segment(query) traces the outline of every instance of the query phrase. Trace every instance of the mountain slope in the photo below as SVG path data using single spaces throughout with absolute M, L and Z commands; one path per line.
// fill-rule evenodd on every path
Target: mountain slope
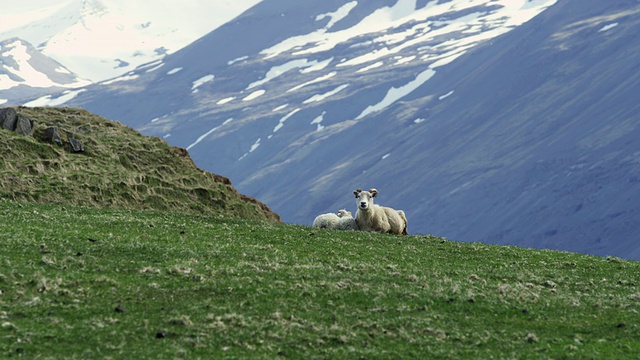
M 66 0 L 53 3 L 47 0 L 31 0 L 23 3 L 4 4 L 0 19 L 0 40 L 18 37 L 30 42 L 46 55 L 55 59 L 85 79 L 100 81 L 115 77 L 134 69 L 139 65 L 158 59 L 183 47 L 233 18 L 261 0 L 188 1 L 159 0 L 152 2 L 141 2 L 121 0 Z
M 279 216 L 262 203 L 238 193 L 231 185 L 228 179 L 197 168 L 184 149 L 170 147 L 166 142 L 156 138 L 143 136 L 130 128 L 78 109 L 64 108 L 31 109 L 17 108 L 17 115 L 29 118 L 35 123 L 33 136 L 27 136 L 5 129 L 7 110 L 3 109 L 0 130 L 0 142 L 4 155 L 0 163 L 0 198 L 23 201 L 89 206 L 100 208 L 167 210 L 199 215 L 279 221 Z M 75 141 L 80 141 L 83 145 L 71 144 Z
M 286 222 L 310 224 L 315 215 L 345 207 L 354 209 L 353 189 L 377 187 L 380 203 L 406 210 L 410 233 L 429 233 L 461 240 L 570 250 L 640 259 L 640 249 L 634 244 L 638 226 L 637 155 L 638 109 L 637 34 L 639 4 L 635 1 L 458 1 L 436 2 L 402 0 L 395 2 L 320 1 L 305 3 L 266 0 L 234 20 L 159 63 L 140 69 L 112 83 L 96 85 L 70 102 L 187 148 L 198 165 L 230 177 L 240 190 L 269 204 Z
M 75 88 L 89 85 L 89 81 L 83 80 L 56 61 L 42 54 L 29 43 L 21 39 L 12 38 L 0 42 L 0 105 L 7 103 L 15 103 L 25 98 L 54 93 L 69 88 Z
M 424 175 L 427 182 L 434 177 L 431 171 L 441 171 L 448 181 L 435 181 L 435 193 L 440 194 L 421 215 L 462 238 L 495 243 L 511 243 L 517 238 L 517 245 L 554 248 L 639 259 L 640 251 L 635 239 L 639 229 L 638 155 L 640 146 L 636 141 L 639 130 L 637 120 L 640 108 L 634 96 L 640 89 L 637 67 L 640 44 L 637 34 L 640 7 L 634 2 L 565 1 L 560 3 L 538 18 L 502 38 L 490 48 L 481 49 L 470 61 L 455 64 L 439 80 L 451 83 L 454 74 L 466 75 L 455 79 L 456 94 L 449 99 L 450 104 L 435 111 L 433 119 L 448 122 L 447 126 L 434 126 L 426 140 L 448 145 L 441 149 L 423 154 L 422 159 L 433 169 Z M 447 160 L 441 165 L 431 159 L 437 156 Z

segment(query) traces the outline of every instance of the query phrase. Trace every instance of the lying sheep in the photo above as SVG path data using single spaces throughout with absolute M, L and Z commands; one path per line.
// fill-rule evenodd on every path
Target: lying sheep
M 352 216 L 351 212 L 344 209 L 338 211 L 338 215 L 339 219 L 336 229 L 343 230 L 358 230 L 358 227 L 356 221 Z
M 316 217 L 313 222 L 313 227 L 326 228 L 330 229 L 351 230 L 357 230 L 357 226 L 355 220 L 352 216 L 352 213 L 344 209 L 340 209 L 337 213 L 330 213 L 322 214 Z
M 386 233 L 407 235 L 407 220 L 403 211 L 377 205 L 374 204 L 373 199 L 379 194 L 375 188 L 364 192 L 361 188 L 354 191 L 356 198 L 357 211 L 355 219 L 359 229 L 365 231 L 376 231 Z

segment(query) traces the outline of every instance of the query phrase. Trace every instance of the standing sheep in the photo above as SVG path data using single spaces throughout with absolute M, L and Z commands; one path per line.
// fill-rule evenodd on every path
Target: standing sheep
M 313 222 L 313 227 L 344 230 L 357 230 L 357 226 L 355 220 L 352 216 L 351 212 L 342 209 L 335 213 L 330 213 L 322 214 L 316 217 Z
M 407 235 L 407 220 L 403 211 L 381 206 L 374 204 L 373 198 L 377 196 L 378 193 L 376 189 L 371 189 L 368 191 L 363 191 L 361 188 L 354 191 L 356 199 L 357 210 L 355 219 L 359 229 L 365 231 L 375 231 L 400 235 Z

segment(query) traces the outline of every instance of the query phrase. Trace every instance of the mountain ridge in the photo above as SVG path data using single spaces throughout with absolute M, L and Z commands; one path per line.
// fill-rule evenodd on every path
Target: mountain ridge
M 55 59 L 82 77 L 97 82 L 120 76 L 142 64 L 161 59 L 168 53 L 174 52 L 231 19 L 260 0 L 239 0 L 219 2 L 185 1 L 179 3 L 169 0 L 158 0 L 152 5 L 121 0 L 68 0 L 62 3 L 53 4 L 47 0 L 32 0 L 24 4 L 5 6 L 0 18 L 0 39 L 19 37 L 33 44 L 45 55 Z
M 91 82 L 82 79 L 58 62 L 51 58 L 44 55 L 28 42 L 19 38 L 10 38 L 0 42 L 0 81 L 0 104 L 12 104 L 36 96 L 51 96 L 50 94 L 73 88 L 79 88 L 87 85 Z

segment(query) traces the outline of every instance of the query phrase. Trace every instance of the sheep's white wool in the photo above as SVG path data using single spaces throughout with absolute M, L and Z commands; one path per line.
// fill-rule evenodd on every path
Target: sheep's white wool
M 358 189 L 353 192 L 356 197 L 356 203 L 357 209 L 355 220 L 359 229 L 365 231 L 376 231 L 386 233 L 407 235 L 407 221 L 405 213 L 401 210 L 397 210 L 387 207 L 380 206 L 374 203 L 373 199 L 379 194 L 375 188 L 368 191 Z
M 334 213 L 325 213 L 327 214 L 322 214 L 317 216 L 314 220 L 312 226 L 314 227 L 325 228 L 335 228 L 337 225 L 340 218 Z
M 313 227 L 326 228 L 332 229 L 347 230 L 357 230 L 357 225 L 354 218 L 352 217 L 351 212 L 341 209 L 337 213 L 332 213 L 322 214 L 316 217 L 313 223 Z

